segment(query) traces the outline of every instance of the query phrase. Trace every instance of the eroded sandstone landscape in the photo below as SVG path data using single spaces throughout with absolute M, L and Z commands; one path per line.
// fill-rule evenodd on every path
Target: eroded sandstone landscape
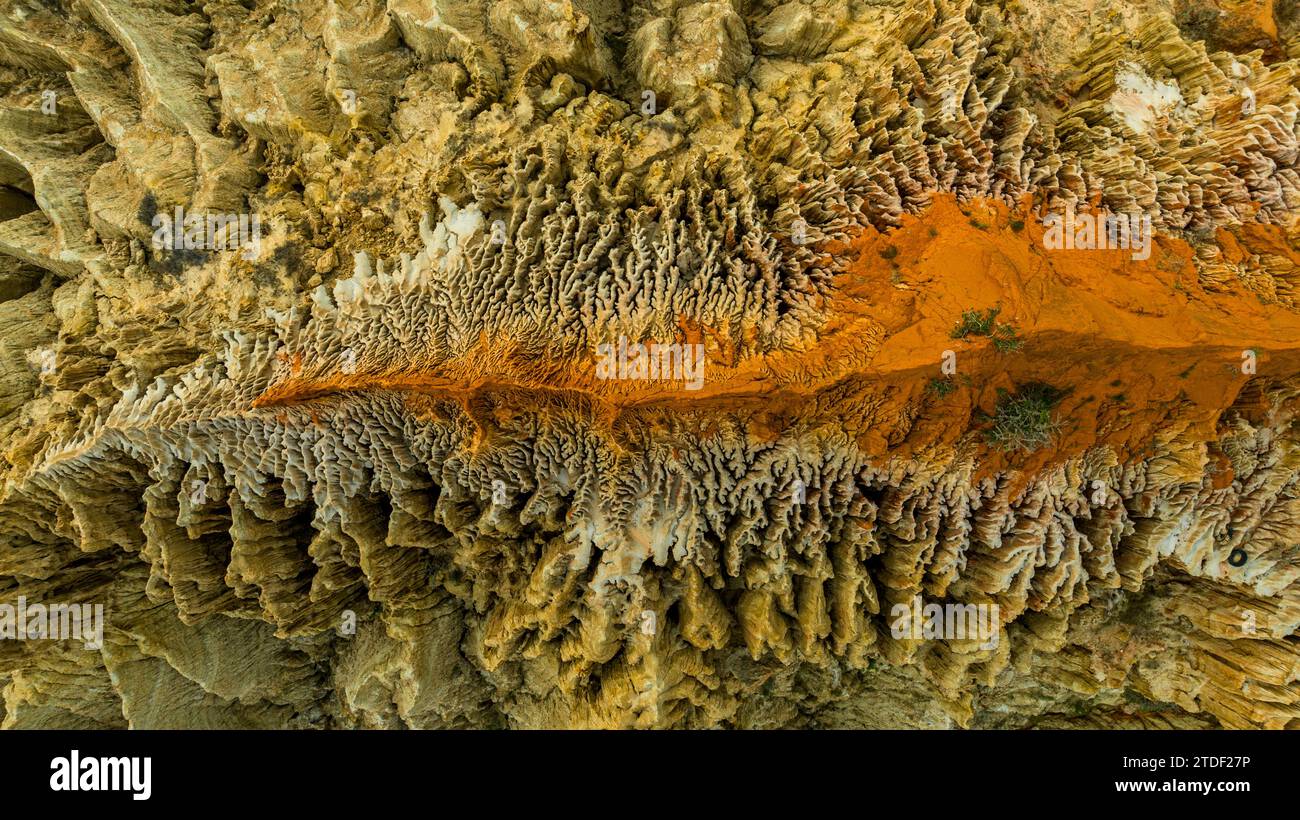
M 1284 0 L 7 0 L 0 2 L 0 604 L 0 718 L 14 728 L 776 728 L 1300 728 L 1300 8 Z

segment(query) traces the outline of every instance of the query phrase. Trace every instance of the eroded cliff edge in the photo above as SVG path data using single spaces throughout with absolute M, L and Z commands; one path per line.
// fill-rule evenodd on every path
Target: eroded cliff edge
M 1300 125 L 1300 22 L 1288 4 L 1187 2 L 536 2 L 176 3 L 7 3 L 0 13 L 0 299 L 0 600 L 103 603 L 103 643 L 0 640 L 5 726 L 1294 726 L 1300 715 L 1300 437 L 1294 417 L 1300 384 Z M 1146 252 L 1050 248 L 1045 219 L 1066 213 L 1139 214 L 1152 220 Z M 620 342 L 702 346 L 703 382 L 602 377 L 596 352 Z M 897 637 L 891 612 L 914 601 L 996 607 L 999 640 Z M 158 248 L 158 230 L 177 211 L 258 218 L 257 242 L 217 251 L 200 230 L 198 247 Z M 1045 441 L 1018 449 L 996 435 L 1008 398 L 1047 395 Z

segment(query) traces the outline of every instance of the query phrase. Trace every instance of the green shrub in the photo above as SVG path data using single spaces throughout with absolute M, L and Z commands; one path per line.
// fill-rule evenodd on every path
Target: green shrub
M 960 320 L 951 333 L 951 337 L 955 339 L 963 339 L 970 335 L 981 336 L 989 336 L 994 328 L 996 316 L 1000 313 L 1000 307 L 993 307 L 984 312 L 977 310 L 967 310 L 963 312 Z
M 999 324 L 992 337 L 995 348 L 1000 352 L 1010 352 L 1018 350 L 1023 346 L 1023 340 L 1018 337 L 1016 331 L 1012 326 L 1005 324 Z
M 943 398 L 950 394 L 958 387 L 953 379 L 936 377 L 931 379 L 927 384 L 926 390 L 939 398 Z
M 994 306 L 985 311 L 971 310 L 964 311 L 960 320 L 950 333 L 953 339 L 963 339 L 969 336 L 982 336 L 991 338 L 998 352 L 1008 352 L 1019 350 L 1023 344 L 1023 340 L 1018 337 L 1016 329 L 1012 325 L 997 322 L 996 318 L 1000 312 L 1000 307 Z
M 1029 452 L 1050 444 L 1061 427 L 1052 418 L 1053 409 L 1066 393 L 1050 385 L 1039 383 L 1029 383 L 1018 388 L 1017 392 L 1012 394 L 1003 389 L 998 389 L 998 401 L 985 437 L 990 443 L 1006 451 L 1018 451 Z

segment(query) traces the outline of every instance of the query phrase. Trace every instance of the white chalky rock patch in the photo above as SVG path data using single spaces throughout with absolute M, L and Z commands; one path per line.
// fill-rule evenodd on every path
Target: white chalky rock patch
M 1157 120 L 1174 112 L 1184 103 L 1177 83 L 1173 81 L 1155 81 L 1141 67 L 1131 63 L 1125 63 L 1117 70 L 1116 87 L 1108 103 L 1109 108 L 1133 131 L 1140 134 L 1146 134 Z

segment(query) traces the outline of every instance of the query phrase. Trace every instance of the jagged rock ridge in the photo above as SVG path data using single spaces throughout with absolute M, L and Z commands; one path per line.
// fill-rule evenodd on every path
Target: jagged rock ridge
M 1300 39 L 1295 20 L 1270 7 L 1271 30 L 1243 26 L 1206 47 L 1185 4 L 1033 3 L 961 2 L 570 2 L 206 3 L 199 9 L 157 0 L 78 0 L 64 4 L 9 3 L 1 16 L 0 427 L 0 599 L 102 601 L 109 619 L 101 649 L 38 641 L 0 641 L 5 726 L 1294 726 L 1300 717 L 1300 487 L 1297 477 Z M 1146 262 L 1043 257 L 1035 215 L 1085 207 L 1152 215 L 1160 251 Z M 980 433 L 997 388 L 1070 376 L 1057 447 L 1029 455 L 994 452 Z M 620 338 L 704 344 L 706 389 L 597 380 L 592 351 Z M 896 638 L 889 613 L 917 598 L 997 607 L 1004 636 L 997 642 Z M 266 230 L 252 253 L 155 247 L 157 216 L 256 213 Z M 945 336 L 961 308 L 999 304 L 1024 335 L 1017 357 Z M 957 347 L 970 390 L 944 404 L 926 393 L 944 347 Z M 1085 301 L 1085 273 L 1107 277 L 1107 299 Z M 1243 347 L 1262 353 L 1256 379 L 1237 369 Z M 971 248 L 970 261 L 941 256 L 943 247 Z

